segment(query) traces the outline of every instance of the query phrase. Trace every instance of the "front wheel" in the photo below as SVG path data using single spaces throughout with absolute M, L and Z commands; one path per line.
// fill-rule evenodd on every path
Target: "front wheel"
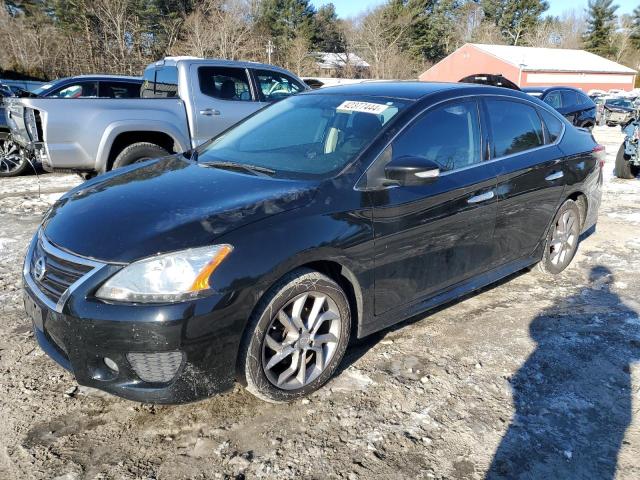
M 308 269 L 299 269 L 288 274 L 269 290 L 260 302 L 249 323 L 241 346 L 238 367 L 240 380 L 253 395 L 270 402 L 287 402 L 311 393 L 321 387 L 332 376 L 343 357 L 349 341 L 351 322 L 349 303 L 344 292 L 338 284 L 330 278 L 316 271 Z
M 616 177 L 623 179 L 634 179 L 637 173 L 637 169 L 633 169 L 628 157 L 625 153 L 625 147 L 624 142 L 620 147 L 616 157 L 615 168 L 614 172 Z
M 20 175 L 25 171 L 28 166 L 28 161 L 18 145 L 9 137 L 9 138 L 0 141 L 0 177 L 11 177 Z
M 567 268 L 577 252 L 581 227 L 581 219 L 580 210 L 575 202 L 571 200 L 567 200 L 561 207 L 557 213 L 554 219 L 546 239 L 543 256 L 538 265 L 539 270 L 545 273 L 558 274 Z

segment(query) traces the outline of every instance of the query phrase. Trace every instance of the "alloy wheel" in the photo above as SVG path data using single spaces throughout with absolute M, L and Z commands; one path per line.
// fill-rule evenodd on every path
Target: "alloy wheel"
M 22 169 L 23 166 L 26 161 L 18 145 L 10 139 L 0 141 L 0 175 L 4 176 L 8 176 Z
M 566 210 L 558 219 L 555 226 L 551 241 L 549 259 L 551 263 L 555 266 L 563 265 L 572 258 L 572 254 L 576 247 L 579 235 L 579 228 L 580 222 L 573 210 Z
M 262 346 L 262 365 L 266 376 L 273 385 L 281 389 L 290 390 L 302 388 L 317 379 L 330 363 L 335 353 L 341 334 L 341 317 L 336 303 L 328 296 L 319 292 L 307 292 L 295 297 L 279 310 L 269 325 Z

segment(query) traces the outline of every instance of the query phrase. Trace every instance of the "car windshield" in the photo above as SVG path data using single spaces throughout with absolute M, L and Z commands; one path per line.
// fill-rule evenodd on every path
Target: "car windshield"
M 606 101 L 607 105 L 617 106 L 618 107 L 622 107 L 633 108 L 632 102 L 626 99 L 610 99 Z
M 327 94 L 291 96 L 259 112 L 217 138 L 199 153 L 199 161 L 204 164 L 239 164 L 272 170 L 276 176 L 303 178 L 329 177 L 338 172 L 355 159 L 357 155 L 367 147 L 384 126 L 406 106 L 408 102 L 390 98 Z

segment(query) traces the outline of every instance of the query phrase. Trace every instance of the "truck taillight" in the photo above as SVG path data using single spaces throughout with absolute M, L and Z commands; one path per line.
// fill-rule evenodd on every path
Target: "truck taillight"
M 24 113 L 24 119 L 26 128 L 28 132 L 30 138 L 32 142 L 38 142 L 42 140 L 42 128 L 40 114 L 38 111 L 31 108 L 25 108 Z
M 600 168 L 603 168 L 605 164 L 606 160 L 606 151 L 604 146 L 599 144 L 593 148 L 592 152 L 596 157 L 598 159 Z

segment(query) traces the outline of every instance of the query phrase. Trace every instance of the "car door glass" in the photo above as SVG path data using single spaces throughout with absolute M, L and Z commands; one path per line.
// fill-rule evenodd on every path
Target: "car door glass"
M 223 100 L 232 101 L 253 101 L 246 70 L 239 68 L 217 67 L 198 67 L 198 75 L 200 90 L 204 95 Z
M 575 92 L 568 90 L 563 90 L 562 93 L 562 100 L 563 106 L 569 108 L 577 106 L 578 102 L 577 96 Z
M 539 112 L 542 117 L 543 121 L 545 125 L 547 134 L 546 143 L 554 143 L 561 134 L 562 132 L 563 123 L 556 117 L 552 114 L 542 109 L 539 109 Z
M 405 156 L 418 156 L 436 162 L 442 171 L 450 171 L 479 163 L 481 159 L 481 146 L 478 104 L 474 101 L 450 103 L 430 110 L 405 130 L 392 144 L 392 158 L 397 158 Z
M 87 82 L 79 82 L 64 86 L 48 95 L 47 96 L 51 98 L 88 98 L 97 97 L 97 82 L 93 81 Z
M 488 99 L 486 104 L 493 136 L 493 151 L 496 158 L 517 153 L 544 145 L 544 140 L 541 121 L 535 108 L 524 103 L 512 101 Z
M 288 76 L 278 72 L 266 70 L 255 70 L 255 76 L 259 90 L 261 101 L 269 102 L 278 100 L 300 92 L 304 90 L 303 85 Z
M 554 91 L 549 93 L 545 96 L 544 101 L 546 103 L 555 109 L 562 108 L 563 104 L 561 95 L 559 91 Z
M 132 83 L 112 81 L 101 81 L 99 85 L 99 94 L 100 98 L 117 98 L 121 99 L 134 98 L 138 98 L 140 94 L 141 85 L 136 83 Z

